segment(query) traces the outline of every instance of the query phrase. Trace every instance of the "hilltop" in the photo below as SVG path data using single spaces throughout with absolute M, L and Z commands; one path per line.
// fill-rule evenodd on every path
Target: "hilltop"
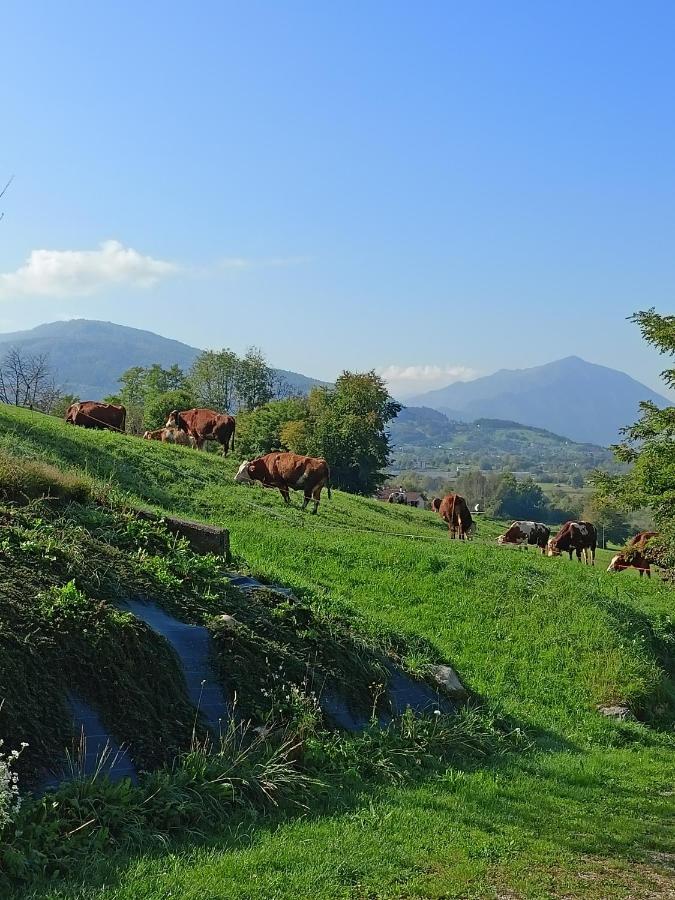
M 58 386 L 65 392 L 74 394 L 84 399 L 100 399 L 119 391 L 118 377 L 131 366 L 148 366 L 156 362 L 166 369 L 176 364 L 186 371 L 202 351 L 177 340 L 170 339 L 148 331 L 108 322 L 83 319 L 42 324 L 28 331 L 0 334 L 0 353 L 4 347 L 17 347 L 30 354 L 47 354 Z M 312 386 L 325 383 L 298 373 L 279 369 L 274 372 L 298 393 L 307 393 Z
M 291 588 L 302 604 L 302 620 L 285 604 L 235 613 L 268 641 L 275 618 L 289 648 L 314 643 L 324 653 L 328 638 L 350 652 L 341 628 L 397 653 L 412 672 L 442 660 L 453 665 L 466 685 L 507 729 L 526 735 L 532 749 L 479 756 L 468 763 L 420 754 L 420 766 L 407 774 L 390 767 L 365 777 L 358 768 L 376 749 L 351 751 L 343 744 L 321 745 L 322 765 L 343 765 L 344 779 L 328 782 L 320 804 L 297 820 L 235 819 L 204 846 L 187 837 L 184 844 L 104 861 L 93 858 L 68 885 L 51 884 L 31 895 L 60 900 L 99 896 L 160 898 L 169 886 L 187 896 L 217 896 L 226 882 L 235 898 L 345 897 L 357 881 L 362 894 L 399 897 L 402 882 L 413 896 L 481 896 L 508 892 L 524 896 L 597 896 L 598 871 L 616 896 L 636 896 L 641 880 L 659 876 L 652 854 L 668 852 L 669 785 L 672 759 L 670 728 L 675 710 L 672 676 L 672 591 L 658 581 L 604 572 L 609 555 L 600 551 L 596 569 L 495 545 L 503 523 L 481 517 L 475 541 L 449 542 L 444 524 L 434 514 L 334 492 L 315 518 L 283 506 L 277 492 L 233 484 L 237 460 L 109 433 L 90 432 L 31 411 L 0 407 L 0 453 L 10 457 L 41 460 L 134 504 L 227 526 L 238 569 Z M 84 588 L 95 592 L 99 571 L 117 590 L 130 573 L 110 565 L 100 542 L 124 540 L 160 604 L 177 604 L 211 628 L 209 610 L 220 613 L 223 600 L 204 588 L 203 577 L 214 570 L 164 548 L 154 557 L 141 533 L 115 522 L 107 511 L 83 505 L 66 537 L 71 547 L 94 528 L 98 549 L 93 568 L 81 569 L 86 553 L 51 553 L 65 568 L 62 574 L 46 552 L 39 570 L 62 582 L 73 572 L 89 571 Z M 15 546 L 28 556 L 54 540 L 44 517 Z M 596 705 L 625 704 L 639 720 L 620 721 L 598 715 Z M 109 631 L 84 633 L 77 627 L 78 641 L 100 641 L 112 665 Z M 26 616 L 34 604 L 30 566 L 18 609 Z M 33 639 L 28 631 L 7 635 L 13 648 Z M 243 845 L 236 836 L 239 820 L 248 838 Z M 422 741 L 422 733 L 412 728 L 412 740 Z
M 410 405 L 430 407 L 446 414 L 450 419 L 470 422 L 482 418 L 509 420 L 546 429 L 579 442 L 587 442 L 606 446 L 617 441 L 621 428 L 637 419 L 641 400 L 651 400 L 659 406 L 669 406 L 669 401 L 621 371 L 590 363 L 575 355 L 548 364 L 527 369 L 501 370 L 490 375 L 466 382 L 459 382 L 409 399 Z

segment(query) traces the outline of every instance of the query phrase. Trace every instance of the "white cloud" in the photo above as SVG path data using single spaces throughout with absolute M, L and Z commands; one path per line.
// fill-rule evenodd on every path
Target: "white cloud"
M 260 268 L 281 267 L 286 267 L 304 264 L 310 260 L 310 257 L 304 256 L 293 256 L 290 257 L 248 258 L 244 257 L 224 257 L 219 259 L 215 265 L 215 270 L 236 270 Z
M 378 369 L 378 373 L 389 385 L 392 390 L 400 395 L 408 395 L 444 386 L 456 381 L 468 381 L 477 377 L 479 373 L 475 369 L 462 365 L 411 365 L 405 366 L 392 364 Z
M 100 244 L 97 250 L 33 250 L 23 266 L 11 273 L 0 274 L 0 298 L 24 295 L 56 297 L 92 294 L 110 285 L 123 283 L 143 287 L 150 287 L 161 279 L 177 272 L 179 267 L 172 263 L 143 255 L 132 248 L 123 246 L 119 241 L 109 240 Z
M 379 370 L 379 374 L 386 380 L 436 381 L 440 379 L 445 379 L 466 381 L 476 377 L 477 372 L 472 368 L 460 365 L 448 365 L 444 366 L 432 365 L 414 365 L 406 366 L 390 365 Z

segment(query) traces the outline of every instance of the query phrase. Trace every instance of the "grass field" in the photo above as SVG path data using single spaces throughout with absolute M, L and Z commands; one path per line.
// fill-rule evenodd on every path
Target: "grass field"
M 394 787 L 363 787 L 325 798 L 324 806 L 302 817 L 264 825 L 244 818 L 209 843 L 193 840 L 152 854 L 91 866 L 79 883 L 40 889 L 33 896 L 57 898 L 276 897 L 667 897 L 675 859 L 673 840 L 673 593 L 665 586 L 630 573 L 615 576 L 604 571 L 610 553 L 599 552 L 596 569 L 495 545 L 501 524 L 481 518 L 477 538 L 468 544 L 448 541 L 444 526 L 435 515 L 335 493 L 322 504 L 318 518 L 283 506 L 278 493 L 233 484 L 235 461 L 131 438 L 70 428 L 45 416 L 1 407 L 0 448 L 81 470 L 161 509 L 227 525 L 239 563 L 261 577 L 287 584 L 315 607 L 350 612 L 365 630 L 385 626 L 413 637 L 409 665 L 430 656 L 452 663 L 465 683 L 494 708 L 532 735 L 533 749 L 463 770 L 450 769 Z M 627 703 L 647 724 L 609 720 L 596 713 L 595 704 Z

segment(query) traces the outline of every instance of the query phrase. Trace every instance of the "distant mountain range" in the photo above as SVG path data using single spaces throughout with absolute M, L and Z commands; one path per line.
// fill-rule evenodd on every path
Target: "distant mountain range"
M 467 382 L 460 382 L 407 399 L 408 405 L 430 407 L 445 414 L 451 420 L 469 422 L 484 418 L 514 421 L 564 435 L 573 440 L 606 446 L 618 440 L 620 428 L 634 423 L 639 414 L 639 401 L 650 400 L 660 406 L 667 406 L 671 402 L 621 371 L 587 362 L 574 355 L 542 366 L 518 370 L 500 370 L 491 375 Z
M 156 362 L 166 368 L 176 363 L 186 371 L 202 351 L 181 342 L 160 336 L 152 332 L 101 321 L 77 319 L 44 324 L 30 330 L 11 333 L 0 334 L 0 356 L 4 347 L 16 346 L 31 354 L 47 353 L 58 385 L 65 392 L 74 394 L 83 399 L 99 399 L 119 391 L 118 377 L 131 366 L 148 366 Z M 292 389 L 300 393 L 306 393 L 314 386 L 326 383 L 291 371 L 275 370 Z
M 460 382 L 408 399 L 405 405 L 431 408 L 445 414 L 451 421 L 470 422 L 481 419 L 506 420 L 544 429 L 573 440 L 606 446 L 617 440 L 620 428 L 633 423 L 639 414 L 638 405 L 641 400 L 651 400 L 661 406 L 669 405 L 669 401 L 622 372 L 587 362 L 574 356 L 538 367 L 519 370 L 501 370 L 491 375 L 467 382 Z M 158 363 L 167 368 L 175 363 L 187 371 L 201 351 L 195 347 L 143 330 L 101 321 L 77 319 L 44 324 L 27 331 L 0 334 L 0 356 L 4 347 L 15 346 L 31 353 L 47 353 L 58 384 L 63 390 L 85 399 L 100 399 L 119 390 L 118 378 L 127 368 Z M 327 383 L 292 371 L 275 370 L 296 393 L 307 393 L 313 386 Z

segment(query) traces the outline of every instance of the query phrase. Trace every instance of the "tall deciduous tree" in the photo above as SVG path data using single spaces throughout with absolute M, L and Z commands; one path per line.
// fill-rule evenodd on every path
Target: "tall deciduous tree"
M 197 400 L 198 405 L 214 409 L 220 412 L 230 412 L 237 409 L 238 378 L 240 361 L 234 352 L 226 348 L 219 351 L 205 351 L 196 359 L 189 373 L 189 384 Z
M 656 524 L 661 533 L 660 545 L 657 551 L 658 559 L 675 578 L 675 406 L 660 408 L 650 401 L 645 401 L 640 404 L 642 414 L 638 422 L 624 430 L 624 440 L 612 448 L 618 460 L 632 466 L 627 474 L 613 476 L 600 472 L 594 473 L 593 482 L 600 497 L 609 498 L 625 509 L 635 509 L 646 506 L 652 510 Z M 675 357 L 675 316 L 658 314 L 652 309 L 636 312 L 631 318 L 639 327 L 645 340 L 666 357 Z M 661 374 L 668 388 L 675 388 L 675 367 L 668 367 Z
M 273 370 L 269 367 L 261 350 L 255 347 L 250 347 L 244 356 L 239 362 L 236 383 L 239 408 L 251 411 L 269 402 L 275 395 L 275 380 Z
M 373 494 L 386 480 L 385 470 L 390 461 L 391 447 L 386 426 L 403 407 L 389 395 L 385 382 L 373 371 L 366 373 L 353 373 L 345 371 L 337 380 L 334 388 L 315 388 L 309 395 L 309 413 L 306 440 L 307 452 L 311 455 L 326 457 L 331 469 L 331 478 L 336 485 L 351 492 L 367 495 Z

